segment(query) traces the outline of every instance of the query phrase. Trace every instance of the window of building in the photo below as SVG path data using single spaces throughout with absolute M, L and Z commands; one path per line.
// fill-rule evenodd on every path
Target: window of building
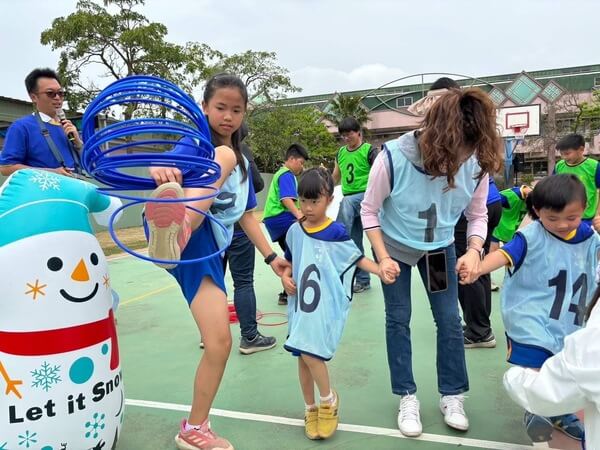
M 410 106 L 413 102 L 413 97 L 409 96 L 407 97 L 401 97 L 396 99 L 396 107 L 401 108 Z

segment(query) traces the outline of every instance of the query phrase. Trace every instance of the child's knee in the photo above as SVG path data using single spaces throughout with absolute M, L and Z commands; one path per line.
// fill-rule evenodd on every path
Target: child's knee
M 220 334 L 213 336 L 209 338 L 205 336 L 204 342 L 205 350 L 205 354 L 212 359 L 216 359 L 226 361 L 230 353 L 232 345 L 232 338 L 230 333 L 220 333 Z

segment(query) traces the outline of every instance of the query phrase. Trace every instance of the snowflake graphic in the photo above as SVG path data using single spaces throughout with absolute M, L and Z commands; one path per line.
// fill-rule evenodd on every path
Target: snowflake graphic
M 0 450 L 8 450 L 8 448 L 6 447 L 8 443 L 6 442 L 2 443 L 4 444 L 0 444 Z
M 18 435 L 18 438 L 22 440 L 19 442 L 19 446 L 21 446 L 25 445 L 26 448 L 28 448 L 32 445 L 36 443 L 37 443 L 37 438 L 36 440 L 37 433 L 31 433 L 27 430 L 24 435 Z
M 105 414 L 94 413 L 92 420 L 85 423 L 86 431 L 89 427 L 89 431 L 86 432 L 85 435 L 86 438 L 91 438 L 95 439 L 99 436 L 99 431 L 105 428 L 104 418 L 105 420 Z
M 40 189 L 44 191 L 51 189 L 56 190 L 60 190 L 60 179 L 58 176 L 46 171 L 37 172 L 31 177 L 29 179 L 32 183 L 37 184 Z
M 48 362 L 44 362 L 40 368 L 36 370 L 31 371 L 33 378 L 32 387 L 39 387 L 48 392 L 53 384 L 58 384 L 61 380 L 59 374 L 60 366 L 55 365 L 53 368 Z

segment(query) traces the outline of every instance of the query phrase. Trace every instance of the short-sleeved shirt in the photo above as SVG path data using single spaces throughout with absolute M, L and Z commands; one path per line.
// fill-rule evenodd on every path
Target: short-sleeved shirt
M 36 168 L 59 168 L 61 164 L 54 155 L 42 133 L 40 126 L 35 116 L 32 114 L 21 118 L 12 123 L 8 130 L 2 151 L 0 153 L 0 166 L 20 164 Z M 45 123 L 49 133 L 64 161 L 65 167 L 74 168 L 75 166 L 68 139 L 61 125 L 54 122 L 46 115 L 40 112 L 40 116 Z

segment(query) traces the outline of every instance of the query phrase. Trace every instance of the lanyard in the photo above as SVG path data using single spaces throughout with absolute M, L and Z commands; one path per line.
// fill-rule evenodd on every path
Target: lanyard
M 39 125 L 43 135 L 51 151 L 61 166 L 67 168 L 65 164 L 64 159 L 62 155 L 58 149 L 45 123 L 41 118 L 39 111 L 34 114 Z M 82 173 L 80 163 L 79 153 L 73 148 L 72 143 L 68 140 L 68 149 L 73 159 L 74 163 L 74 167 L 69 169 L 73 169 L 74 173 L 80 174 Z

